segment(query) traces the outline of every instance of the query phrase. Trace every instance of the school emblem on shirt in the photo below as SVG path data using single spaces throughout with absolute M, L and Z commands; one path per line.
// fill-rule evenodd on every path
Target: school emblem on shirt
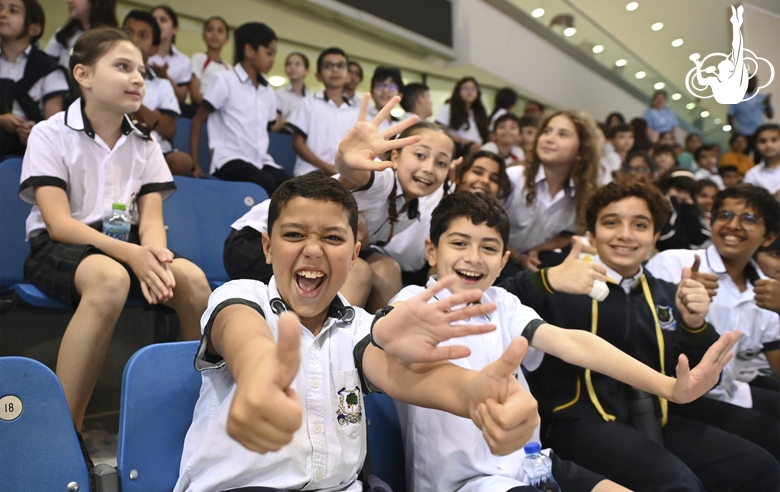
M 674 318 L 673 309 L 671 306 L 667 306 L 657 305 L 656 307 L 657 311 L 657 315 L 659 323 L 661 329 L 667 331 L 672 331 L 676 330 L 676 321 Z
M 362 408 L 360 396 L 360 389 L 356 386 L 351 388 L 343 388 L 338 391 L 339 400 L 337 412 L 337 420 L 339 425 L 345 426 L 351 424 L 360 424 L 362 417 Z

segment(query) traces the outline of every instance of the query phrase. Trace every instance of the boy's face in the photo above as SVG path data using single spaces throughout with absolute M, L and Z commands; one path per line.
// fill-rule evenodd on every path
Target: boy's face
M 646 201 L 640 197 L 631 196 L 611 203 L 605 207 L 598 213 L 595 225 L 595 231 L 592 231 L 592 241 L 598 252 L 600 259 L 608 266 L 624 277 L 631 277 L 637 273 L 640 265 L 648 256 L 652 252 L 659 234 L 654 233 L 653 218 Z
M 414 107 L 416 113 L 420 119 L 425 119 L 433 115 L 432 102 L 429 90 L 424 92 L 424 93 L 418 96 L 416 103 Z
M 745 199 L 727 198 L 722 202 L 720 209 L 715 213 L 711 228 L 711 239 L 719 254 L 725 259 L 735 261 L 748 261 L 761 246 L 767 246 L 773 242 L 777 233 L 773 233 L 766 237 L 766 227 L 760 213 L 752 207 L 746 204 Z M 742 215 L 751 213 L 757 215 L 759 219 L 750 224 Z M 729 219 L 723 216 L 724 212 L 730 212 L 734 216 Z
M 700 214 L 711 213 L 714 200 L 718 190 L 711 186 L 704 186 L 695 196 L 695 203 Z
M 634 144 L 634 136 L 632 132 L 617 132 L 612 139 L 613 146 L 614 146 L 616 151 L 620 153 L 626 153 L 630 151 Z
M 132 39 L 142 52 L 144 63 L 146 63 L 149 57 L 157 52 L 157 47 L 153 45 L 153 28 L 146 22 L 131 18 L 128 18 L 124 23 L 123 28 L 124 32 Z
M 664 145 L 675 146 L 676 144 L 675 138 L 674 134 L 670 132 L 667 132 L 663 134 L 659 140 L 659 145 Z
M 775 249 L 775 250 L 757 253 L 755 258 L 762 272 L 768 277 L 780 281 L 780 250 Z
M 536 137 L 537 129 L 535 126 L 525 126 L 520 129 L 520 135 L 519 139 L 521 147 L 527 152 L 531 150 Z
M 308 74 L 308 68 L 305 67 L 304 61 L 301 57 L 297 55 L 293 55 L 288 58 L 285 65 L 285 74 L 289 77 L 291 81 L 296 81 L 303 80 Z
M 756 141 L 757 150 L 763 155 L 765 159 L 777 158 L 780 153 L 780 132 L 773 130 L 767 130 L 762 132 L 757 136 Z
M 314 332 L 321 327 L 329 306 L 344 283 L 356 259 L 360 248 L 350 228 L 348 214 L 342 206 L 334 202 L 295 197 L 282 208 L 270 234 L 263 234 L 263 246 L 267 263 L 272 264 L 277 287 L 282 298 L 299 317 L 304 325 Z
M 686 140 L 686 148 L 689 153 L 693 154 L 702 144 L 701 138 L 695 135 Z
M 343 89 L 347 80 L 348 71 L 347 68 L 348 61 L 344 56 L 334 53 L 325 55 L 322 60 L 321 71 L 317 73 L 317 79 L 322 82 L 326 89 Z
M 26 12 L 25 6 L 22 0 L 0 0 L 0 39 L 6 42 L 14 41 L 29 34 L 24 32 L 24 27 Z M 37 27 L 37 31 L 40 32 L 40 25 L 35 24 L 29 28 Z
M 378 81 L 372 88 L 372 95 L 376 108 L 380 110 L 395 96 L 399 94 L 399 88 L 391 76 L 382 81 Z
M 360 68 L 356 65 L 350 64 L 348 68 L 348 72 L 347 81 L 345 87 L 347 90 L 354 91 L 360 83 L 362 79 Z
M 430 264 L 437 268 L 437 274 L 439 278 L 455 273 L 459 279 L 449 289 L 454 293 L 474 288 L 484 291 L 491 286 L 500 273 L 509 258 L 509 252 L 503 253 L 503 242 L 499 231 L 483 223 L 475 226 L 468 217 L 459 217 L 452 221 L 448 229 L 439 237 L 438 246 L 434 245 L 430 239 L 426 239 L 426 256 Z
M 710 149 L 712 150 L 702 151 L 697 162 L 698 166 L 709 171 L 713 171 L 717 163 L 719 153 L 717 149 Z
M 664 152 L 659 154 L 655 156 L 656 167 L 657 173 L 659 176 L 675 166 L 676 162 L 673 154 Z
M 277 50 L 277 40 L 272 40 L 267 46 L 259 45 L 255 51 L 249 44 L 245 45 L 245 58 L 253 69 L 259 73 L 266 74 L 273 68 L 275 61 Z
M 735 170 L 723 172 L 722 179 L 725 187 L 728 188 L 734 187 L 742 182 L 742 176 L 739 172 Z
M 504 145 L 513 145 L 518 141 L 520 134 L 520 130 L 519 126 L 515 121 L 509 120 L 505 120 L 496 126 L 495 130 L 497 142 Z

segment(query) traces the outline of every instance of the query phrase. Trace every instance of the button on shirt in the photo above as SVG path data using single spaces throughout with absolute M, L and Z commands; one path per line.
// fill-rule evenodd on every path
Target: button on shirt
M 508 490 L 514 487 L 528 484 L 522 469 L 522 462 L 525 455 L 522 449 L 505 456 L 497 456 L 492 454 L 481 432 L 471 420 L 444 412 L 396 402 L 399 417 L 405 437 L 406 468 L 412 491 L 451 491 L 468 492 L 483 491 L 488 492 Z M 534 310 L 521 304 L 517 297 L 498 287 L 491 287 L 484 293 L 480 303 L 495 302 L 498 310 L 457 323 L 492 323 L 498 327 L 494 332 L 472 335 L 444 342 L 440 345 L 465 345 L 473 351 L 469 357 L 450 361 L 462 367 L 478 371 L 499 358 L 515 337 L 520 336 L 529 322 L 541 319 Z M 522 365 L 532 372 L 541 364 L 544 353 L 530 347 Z M 421 286 L 407 286 L 391 302 L 404 301 L 424 290 Z M 445 288 L 431 302 L 447 298 L 451 293 Z M 519 367 L 516 375 L 521 384 L 529 388 Z M 539 427 L 537 426 L 532 440 L 539 443 Z M 431 277 L 428 287 L 437 280 Z
M 113 202 L 125 203 L 131 224 L 138 224 L 136 201 L 139 197 L 151 192 L 161 192 L 164 199 L 175 191 L 175 185 L 158 143 L 143 136 L 126 117 L 122 124 L 122 135 L 112 149 L 95 133 L 82 109 L 81 99 L 77 99 L 67 109 L 34 126 L 28 140 L 28 145 L 23 162 L 19 195 L 26 202 L 34 205 L 26 222 L 26 234 L 28 239 L 47 229 L 35 200 L 34 186 L 56 186 L 66 190 L 72 218 L 86 224 L 101 222 L 110 211 Z
M 766 344 L 776 344 L 780 339 L 780 319 L 776 313 L 758 307 L 755 302 L 752 283 L 748 282 L 746 290 L 742 293 L 728 274 L 715 246 L 711 245 L 705 250 L 668 250 L 655 255 L 645 266 L 655 277 L 675 283 L 680 283 L 682 268 L 692 266 L 696 254 L 701 260 L 699 271 L 703 273 L 714 273 L 718 275 L 718 285 L 717 294 L 712 300 L 706 319 L 721 334 L 737 329 L 741 330 L 741 336 L 733 351 L 735 355 L 724 369 L 720 384 L 708 393 L 708 397 L 727 402 L 747 408 L 752 408 L 752 397 L 748 382 L 755 378 L 760 368 L 768 367 L 765 357 L 760 353 Z M 752 260 L 748 268 L 754 270 L 758 278 L 766 278 Z
M 773 194 L 776 194 L 780 189 L 780 165 L 778 165 L 773 169 L 768 168 L 763 160 L 760 164 L 748 170 L 744 177 L 743 182 L 763 187 Z
M 574 231 L 575 227 L 577 202 L 572 181 L 554 196 L 550 196 L 548 183 L 542 165 L 539 169 L 535 181 L 536 196 L 531 205 L 527 205 L 524 170 L 524 166 L 515 166 L 507 169 L 507 173 L 513 185 L 513 190 L 506 201 L 505 208 L 509 217 L 510 225 L 509 245 L 517 251 L 524 252 L 549 240 L 561 232 L 568 231 Z
M 231 71 L 215 73 L 204 96 L 204 105 L 210 105 L 213 110 L 207 121 L 209 145 L 213 152 L 210 170 L 212 174 L 225 164 L 233 160 L 239 160 L 248 162 L 261 169 L 265 166 L 280 168 L 268 153 L 269 139 L 267 126 L 277 120 L 275 93 L 262 75 L 258 73 L 258 85 L 256 89 L 241 63 L 235 65 Z
M 69 90 L 67 81 L 62 71 L 57 69 L 35 82 L 28 92 L 29 96 L 37 103 L 43 115 L 44 103 L 49 97 L 66 94 Z M 8 60 L 0 47 L 0 78 L 4 79 L 8 79 L 18 82 L 23 78 L 29 55 L 32 47 L 28 45 L 28 48 L 18 56 L 15 62 Z M 21 106 L 18 101 L 14 100 L 11 113 L 26 120 L 26 116 Z
M 303 408 L 302 425 L 295 433 L 291 442 L 278 451 L 261 454 L 250 451 L 229 436 L 226 429 L 229 410 L 236 391 L 235 381 L 224 361 L 213 363 L 206 360 L 207 342 L 202 340 L 195 366 L 202 371 L 202 389 L 194 410 L 193 421 L 185 440 L 178 482 L 174 491 L 210 492 L 238 487 L 261 486 L 290 490 L 343 491 L 360 492 L 363 486 L 356 478 L 366 455 L 366 426 L 360 380 L 352 349 L 368 335 L 373 316 L 358 308 L 352 308 L 340 294 L 331 306 L 331 313 L 317 337 L 301 325 L 300 368 L 291 386 L 297 393 Z M 268 285 L 252 280 L 238 280 L 226 283 L 211 294 L 208 307 L 200 320 L 204 330 L 218 307 L 238 303 L 260 308 L 274 339 L 278 339 L 278 314 L 284 310 L 274 277 Z M 358 405 L 345 403 L 343 394 L 358 394 Z

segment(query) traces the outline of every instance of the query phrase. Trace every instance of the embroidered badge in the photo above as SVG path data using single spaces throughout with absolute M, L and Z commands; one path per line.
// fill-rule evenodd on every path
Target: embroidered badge
M 340 425 L 344 426 L 350 424 L 360 424 L 362 417 L 362 407 L 360 397 L 360 388 L 356 386 L 351 388 L 343 388 L 338 391 L 339 401 L 337 412 L 337 420 Z
M 661 330 L 672 331 L 676 330 L 676 321 L 673 314 L 673 308 L 670 306 L 666 306 L 656 305 L 657 315 Z

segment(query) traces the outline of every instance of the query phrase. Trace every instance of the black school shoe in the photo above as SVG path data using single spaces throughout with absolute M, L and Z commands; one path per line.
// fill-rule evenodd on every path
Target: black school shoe
M 95 492 L 97 489 L 96 485 L 96 481 L 94 473 L 94 464 L 85 445 L 82 434 L 76 430 L 78 440 L 81 450 L 83 458 L 85 462 L 87 468 L 90 481 L 90 491 Z

